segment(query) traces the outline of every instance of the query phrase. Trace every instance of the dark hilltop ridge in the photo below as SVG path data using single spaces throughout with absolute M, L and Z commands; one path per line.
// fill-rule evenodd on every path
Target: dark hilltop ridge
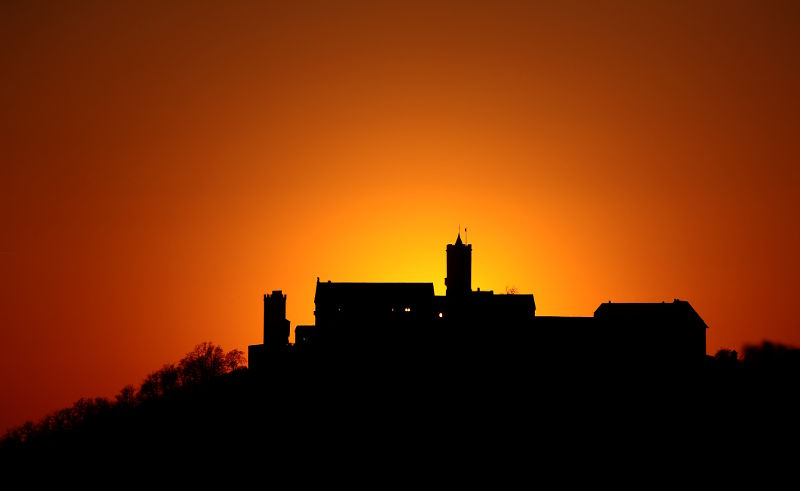
M 635 448 L 661 448 L 677 442 L 692 452 L 741 450 L 743 441 L 764 443 L 797 427 L 800 350 L 767 342 L 737 351 L 721 350 L 713 356 L 706 355 L 706 324 L 688 302 L 602 303 L 591 317 L 536 317 L 534 295 L 471 290 L 471 248 L 459 238 L 447 247 L 447 295 L 435 296 L 432 283 L 340 283 L 317 281 L 315 325 L 295 327 L 295 343 L 289 343 L 290 324 L 285 315 L 287 296 L 278 290 L 264 296 L 263 344 L 250 346 L 248 361 L 238 349 L 227 352 L 212 343 L 199 344 L 182 359 L 149 375 L 139 387 L 125 386 L 114 399 L 80 399 L 73 406 L 8 431 L 0 442 L 0 462 L 15 458 L 74 459 L 86 465 L 97 460 L 162 464 L 177 459 L 211 463 L 219 459 L 259 459 L 284 470 L 283 476 L 296 477 L 321 463 L 340 470 L 402 468 L 408 471 L 441 467 L 456 457 L 479 472 L 496 464 L 531 459 L 535 449 L 548 449 L 549 458 L 580 450 L 600 452 L 604 442 L 636 442 Z

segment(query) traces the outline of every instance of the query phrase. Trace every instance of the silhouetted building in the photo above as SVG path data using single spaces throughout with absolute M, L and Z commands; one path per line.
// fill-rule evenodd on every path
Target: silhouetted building
M 463 243 L 459 233 L 455 243 L 446 245 L 447 275 L 445 279 L 446 291 L 446 295 L 453 298 L 460 297 L 466 297 L 471 291 L 471 266 L 472 246 Z
M 286 295 L 280 290 L 276 290 L 270 295 L 264 295 L 264 343 L 268 351 L 279 351 L 283 350 L 288 342 L 290 333 L 290 322 L 286 318 Z
M 263 344 L 257 345 L 249 345 L 248 350 L 248 364 L 251 369 L 259 370 L 267 359 L 271 356 L 287 352 L 289 347 L 290 321 L 286 319 L 286 295 L 280 290 L 275 290 L 270 295 L 265 294 L 263 298 L 264 303 L 263 330 Z
M 437 314 L 442 318 L 448 342 L 474 344 L 483 344 L 500 338 L 500 329 L 508 330 L 523 329 L 529 327 L 534 318 L 536 308 L 533 294 L 496 294 L 492 291 L 481 290 L 473 291 L 471 287 L 471 269 L 472 245 L 463 243 L 459 233 L 456 242 L 446 246 L 447 268 L 445 281 L 446 295 L 435 303 L 440 308 Z
M 432 283 L 357 283 L 317 282 L 315 298 L 315 326 L 302 329 L 302 336 L 296 330 L 295 341 L 298 348 L 305 349 L 313 346 L 328 352 L 371 351 L 375 353 L 430 349 L 443 349 L 450 347 L 484 346 L 500 335 L 500 330 L 523 329 L 533 321 L 536 307 L 533 295 L 496 295 L 491 291 L 471 291 L 471 246 L 463 243 L 459 234 L 454 244 L 447 245 L 447 259 L 446 296 L 435 296 Z
M 295 328 L 295 346 L 299 348 L 300 347 L 308 346 L 311 340 L 313 333 L 314 325 L 297 325 Z
M 435 296 L 433 283 L 342 283 L 317 280 L 315 299 L 315 325 L 296 326 L 294 351 L 348 357 L 355 353 L 379 356 L 390 353 L 420 353 L 426 350 L 475 355 L 494 349 L 548 365 L 617 365 L 627 367 L 658 364 L 673 366 L 699 366 L 704 362 L 706 346 L 706 325 L 688 302 L 676 300 L 671 303 L 603 303 L 595 312 L 593 317 L 568 317 L 536 316 L 536 304 L 533 294 L 496 294 L 492 291 L 471 290 L 472 246 L 463 242 L 459 234 L 454 243 L 446 246 L 447 267 L 445 296 Z M 289 321 L 285 319 L 286 296 L 278 290 L 264 297 L 264 345 L 250 346 L 251 368 L 263 364 L 263 358 L 288 351 Z
M 706 354 L 706 324 L 688 302 L 676 299 L 670 303 L 603 303 L 595 310 L 594 317 L 597 322 L 596 328 L 607 338 L 606 347 L 608 356 L 634 363 L 661 364 L 677 366 L 699 366 L 704 363 Z
M 426 335 L 434 319 L 434 289 L 432 283 L 346 283 L 320 282 L 318 278 L 315 297 L 315 316 L 316 342 L 328 347 L 346 351 L 368 349 L 374 352 L 390 350 L 407 349 Z

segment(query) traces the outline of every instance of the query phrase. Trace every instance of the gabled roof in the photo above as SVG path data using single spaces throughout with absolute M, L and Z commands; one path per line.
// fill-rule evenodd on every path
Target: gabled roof
M 643 322 L 656 320 L 662 322 L 693 322 L 701 324 L 704 328 L 709 328 L 688 301 L 676 300 L 670 303 L 662 302 L 658 303 L 614 303 L 610 302 L 601 304 L 594 313 L 594 318 L 626 322 Z
M 433 283 L 380 283 L 358 282 L 318 282 L 315 295 L 315 303 L 321 300 L 358 299 L 362 301 L 368 301 L 372 299 L 391 299 L 399 301 L 418 299 L 433 299 L 434 295 Z

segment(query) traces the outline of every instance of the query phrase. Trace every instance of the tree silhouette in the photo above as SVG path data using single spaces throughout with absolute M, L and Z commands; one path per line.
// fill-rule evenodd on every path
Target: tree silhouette
M 790 373 L 795 374 L 800 372 L 800 349 L 768 341 L 764 341 L 761 345 L 748 345 L 744 347 L 743 354 L 743 366 L 750 370 L 763 371 L 786 374 Z
M 223 349 L 209 342 L 205 342 L 195 346 L 194 350 L 188 353 L 184 358 L 180 360 L 179 365 L 181 380 L 184 386 L 199 384 L 221 375 L 230 371 L 226 362 L 226 355 Z
M 520 384 L 536 380 L 541 394 L 554 400 L 568 390 L 583 398 L 586 391 L 574 389 L 588 380 L 617 397 L 641 397 L 641 383 L 628 393 L 624 380 L 617 390 L 606 379 L 587 377 L 596 366 L 586 362 L 557 368 L 498 363 L 501 353 L 487 358 L 490 363 L 481 364 L 481 378 L 467 365 L 459 365 L 459 371 L 451 372 L 452 364 L 435 361 L 423 369 L 398 371 L 395 364 L 372 363 L 366 371 L 362 365 L 338 367 L 330 362 L 286 365 L 289 369 L 270 377 L 244 370 L 247 361 L 240 350 L 225 351 L 211 342 L 198 344 L 175 364 L 167 364 L 147 376 L 138 388 L 127 384 L 112 401 L 101 398 L 78 399 L 71 407 L 54 412 L 38 422 L 30 422 L 8 431 L 0 441 L 0 451 L 23 449 L 56 449 L 53 455 L 64 455 L 64 451 L 95 449 L 106 452 L 135 449 L 147 452 L 164 448 L 186 453 L 198 450 L 198 442 L 235 447 L 239 443 L 255 441 L 266 434 L 286 442 L 303 442 L 339 427 L 374 428 L 373 423 L 394 415 L 389 405 L 374 406 L 374 401 L 387 397 L 402 399 L 401 409 L 439 395 L 444 374 L 454 388 L 438 399 L 441 404 L 452 404 L 461 397 L 490 400 L 501 392 L 514 400 L 527 396 L 517 391 Z M 698 397 L 717 414 L 755 425 L 765 421 L 753 408 L 786 408 L 786 415 L 799 406 L 785 404 L 796 391 L 794 382 L 800 373 L 800 350 L 772 343 L 746 347 L 741 360 L 735 350 L 720 350 L 692 379 L 700 391 L 691 391 L 691 381 L 676 374 L 682 385 L 678 394 L 645 373 L 636 373 L 657 393 L 662 390 L 672 397 Z M 764 384 L 777 377 L 785 391 L 763 391 Z M 319 401 L 333 398 L 344 403 L 338 407 L 326 407 L 318 413 Z M 587 353 L 576 350 L 563 352 L 565 360 L 582 359 Z M 290 420 L 303 423 L 294 426 L 283 423 Z M 409 416 L 400 410 L 398 420 Z M 789 394 L 779 399 L 776 394 Z M 526 408 L 525 421 L 530 420 Z M 784 421 L 770 414 L 775 421 Z
M 122 388 L 119 393 L 115 397 L 115 403 L 119 406 L 133 406 L 136 401 L 136 390 L 134 386 L 129 384 Z
M 183 389 L 203 384 L 217 378 L 246 367 L 248 363 L 243 352 L 236 349 L 226 352 L 220 347 L 208 341 L 197 345 L 176 364 L 164 364 L 161 369 L 147 375 L 137 390 L 133 385 L 125 385 L 112 401 L 104 398 L 81 398 L 70 407 L 56 411 L 44 417 L 38 422 L 29 422 L 7 431 L 0 441 L 0 449 L 11 449 L 39 443 L 46 443 L 73 433 L 77 429 L 85 428 L 88 423 L 96 423 L 102 420 L 108 415 L 134 414 L 137 408 L 144 403 L 161 400 L 165 403 L 169 403 L 170 395 L 177 394 Z
M 233 349 L 225 355 L 225 363 L 227 372 L 231 372 L 241 368 L 247 367 L 247 359 L 243 351 L 237 349 Z

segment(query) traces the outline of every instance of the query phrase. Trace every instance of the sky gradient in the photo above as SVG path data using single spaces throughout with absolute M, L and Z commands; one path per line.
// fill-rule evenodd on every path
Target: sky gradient
M 11 3 L 0 4 L 0 214 L 0 431 L 89 396 L 110 396 L 206 340 L 239 350 L 261 341 L 262 293 L 282 288 L 292 326 L 313 322 L 315 279 L 339 281 L 433 281 L 437 294 L 444 294 L 445 246 L 466 225 L 473 248 L 473 288 L 533 292 L 540 315 L 590 315 L 602 301 L 689 300 L 708 325 L 708 352 L 769 340 L 800 345 L 799 297 L 800 125 L 800 8 L 798 2 L 490 2 L 482 6 L 459 2 L 295 2 L 261 5 L 255 2 L 134 2 Z

